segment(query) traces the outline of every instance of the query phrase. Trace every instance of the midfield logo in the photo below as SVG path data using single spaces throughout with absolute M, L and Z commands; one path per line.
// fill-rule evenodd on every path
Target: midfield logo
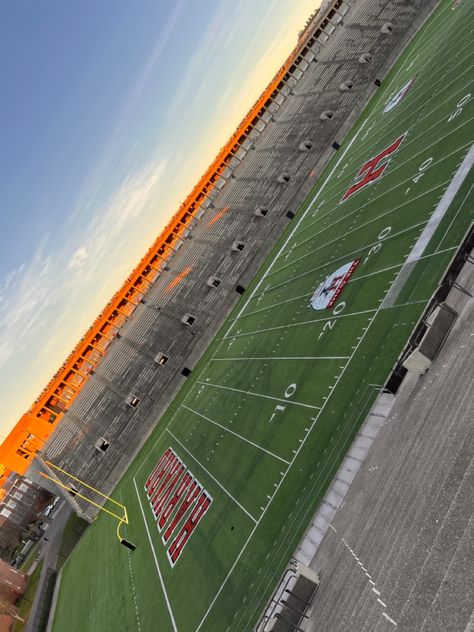
M 412 87 L 416 79 L 416 76 L 413 76 L 404 86 L 393 95 L 390 98 L 386 103 L 383 112 L 386 113 L 393 109 L 405 98 Z
M 364 164 L 360 170 L 357 177 L 360 178 L 357 182 L 348 188 L 341 201 L 345 201 L 354 194 L 380 178 L 384 172 L 390 161 L 391 155 L 398 150 L 407 134 L 405 133 L 394 142 Z
M 192 534 L 212 503 L 212 498 L 172 449 L 168 448 L 162 456 L 146 481 L 145 490 L 165 547 L 169 545 L 167 556 L 171 566 L 174 567 Z
M 354 272 L 360 261 L 360 257 L 347 263 L 328 276 L 316 289 L 311 298 L 311 305 L 315 310 L 328 309 L 333 307 L 343 289 Z

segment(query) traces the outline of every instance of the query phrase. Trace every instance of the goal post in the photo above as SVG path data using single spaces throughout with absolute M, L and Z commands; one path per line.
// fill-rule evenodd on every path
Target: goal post
M 121 534 L 121 526 L 129 524 L 128 514 L 126 506 L 80 479 L 76 476 L 70 473 L 49 461 L 44 460 L 44 463 L 47 467 L 64 475 L 69 479 L 80 484 L 114 505 L 118 509 L 114 510 L 106 508 L 84 494 L 81 493 L 71 486 L 65 483 L 57 476 L 51 476 L 44 472 L 40 472 L 41 476 L 51 481 L 74 496 L 78 497 L 99 509 L 101 511 L 111 516 L 118 521 L 116 532 L 119 542 L 127 548 L 131 550 L 135 550 L 136 546 L 124 538 Z

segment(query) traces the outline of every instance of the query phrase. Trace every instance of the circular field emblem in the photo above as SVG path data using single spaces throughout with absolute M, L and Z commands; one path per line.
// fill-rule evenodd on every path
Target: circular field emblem
M 333 306 L 343 289 L 355 270 L 360 261 L 360 257 L 347 263 L 328 276 L 322 283 L 318 285 L 311 298 L 311 307 L 316 310 L 329 309 Z
M 396 107 L 406 96 L 410 90 L 416 79 L 416 76 L 414 76 L 395 94 L 391 96 L 389 100 L 386 103 L 383 112 L 386 113 L 390 111 Z

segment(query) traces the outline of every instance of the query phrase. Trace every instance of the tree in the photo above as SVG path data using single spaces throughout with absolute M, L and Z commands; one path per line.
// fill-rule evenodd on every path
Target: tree
M 25 619 L 24 619 L 18 615 L 18 610 L 16 606 L 8 601 L 4 596 L 0 596 L 0 614 L 8 615 L 22 622 L 25 622 Z

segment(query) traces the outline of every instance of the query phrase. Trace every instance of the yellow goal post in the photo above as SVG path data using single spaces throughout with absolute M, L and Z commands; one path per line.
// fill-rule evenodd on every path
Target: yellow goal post
M 105 500 L 108 501 L 118 508 L 117 513 L 101 505 L 62 481 L 56 476 L 51 476 L 44 472 L 40 472 L 41 476 L 49 480 L 70 493 L 75 497 L 79 497 L 97 508 L 101 511 L 111 516 L 117 520 L 117 527 L 116 532 L 119 542 L 127 548 L 131 550 L 135 550 L 136 546 L 121 536 L 120 530 L 123 524 L 128 525 L 129 523 L 128 514 L 126 506 L 80 479 L 76 476 L 70 473 L 51 462 L 44 460 L 43 463 L 52 470 L 55 470 L 97 494 Z

